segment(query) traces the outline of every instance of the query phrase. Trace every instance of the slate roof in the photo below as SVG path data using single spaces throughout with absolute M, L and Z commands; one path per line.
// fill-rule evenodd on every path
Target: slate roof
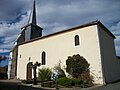
M 103 27 L 107 33 L 115 39 L 116 37 L 103 25 L 100 21 L 96 20 L 91 22 L 78 26 L 74 27 L 61 31 L 57 32 L 44 36 L 36 38 L 26 42 L 24 42 L 20 44 L 19 45 L 31 42 L 45 38 L 46 38 L 56 35 L 69 32 L 71 31 L 75 31 L 74 30 L 86 27 L 94 25 L 97 25 Z

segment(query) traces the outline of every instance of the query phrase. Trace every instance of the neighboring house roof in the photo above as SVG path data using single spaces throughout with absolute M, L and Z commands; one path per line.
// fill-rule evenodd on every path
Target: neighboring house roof
M 57 32 L 44 36 L 36 38 L 26 42 L 24 42 L 20 44 L 18 45 L 20 45 L 31 42 L 45 38 L 49 37 L 60 34 L 68 32 L 81 28 L 88 27 L 86 26 L 98 25 L 104 28 L 107 33 L 112 37 L 115 39 L 116 37 L 103 25 L 100 21 L 96 20 L 97 21 L 93 21 L 82 25 L 78 26 L 68 29 L 61 31 Z

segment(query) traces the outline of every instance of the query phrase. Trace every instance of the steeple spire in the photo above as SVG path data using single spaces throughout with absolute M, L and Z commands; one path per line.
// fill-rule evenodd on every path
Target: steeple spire
M 28 19 L 28 24 L 24 26 L 20 29 L 22 29 L 21 35 L 18 40 L 18 42 L 17 40 L 18 44 L 28 41 L 30 41 L 31 40 L 42 36 L 42 31 L 43 29 L 39 26 L 37 25 L 36 18 L 36 13 L 35 0 L 34 0 L 32 10 L 30 14 L 29 21 Z
M 35 24 L 37 24 L 36 19 L 36 11 L 35 0 L 34 0 L 33 4 L 32 11 L 30 15 L 30 17 L 28 23 L 29 24 L 37 25 Z

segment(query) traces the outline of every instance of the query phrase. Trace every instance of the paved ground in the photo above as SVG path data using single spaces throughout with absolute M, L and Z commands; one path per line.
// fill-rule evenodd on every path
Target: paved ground
M 98 87 L 93 89 L 88 89 L 91 90 L 120 90 L 120 82 L 118 82 L 116 83 L 110 84 L 103 86 Z
M 20 82 L 12 80 L 0 80 L 0 90 L 18 90 L 18 85 Z
M 25 85 L 21 84 L 21 82 L 20 81 L 12 80 L 0 80 L 0 90 L 57 90 L 54 88 L 41 88 L 40 85 Z M 97 85 L 93 87 L 87 88 L 82 88 L 82 89 L 79 87 L 65 88 L 59 88 L 59 90 L 120 90 L 120 82 L 115 83 L 106 85 L 102 86 L 104 85 Z
M 0 90 L 45 90 L 45 89 L 33 87 L 31 86 L 21 85 L 21 82 L 17 80 L 0 80 Z

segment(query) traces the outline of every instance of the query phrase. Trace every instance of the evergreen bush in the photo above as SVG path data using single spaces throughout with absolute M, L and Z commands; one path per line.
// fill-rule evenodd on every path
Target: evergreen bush
M 43 69 L 39 69 L 38 72 L 38 80 L 48 81 L 51 80 L 51 76 L 52 72 L 49 68 L 41 68 Z
M 58 78 L 57 81 L 58 84 L 64 86 L 74 86 L 75 84 L 72 79 L 64 77 L 62 78 Z
M 72 79 L 75 84 L 75 86 L 79 86 L 84 83 L 83 82 L 83 81 L 77 78 L 72 78 Z
M 77 55 L 73 55 L 72 58 L 70 55 L 66 61 L 66 72 L 67 72 L 71 75 L 72 75 L 73 78 L 78 78 L 81 74 L 85 72 L 89 72 L 89 64 L 86 59 L 82 56 L 81 57 L 78 53 Z

